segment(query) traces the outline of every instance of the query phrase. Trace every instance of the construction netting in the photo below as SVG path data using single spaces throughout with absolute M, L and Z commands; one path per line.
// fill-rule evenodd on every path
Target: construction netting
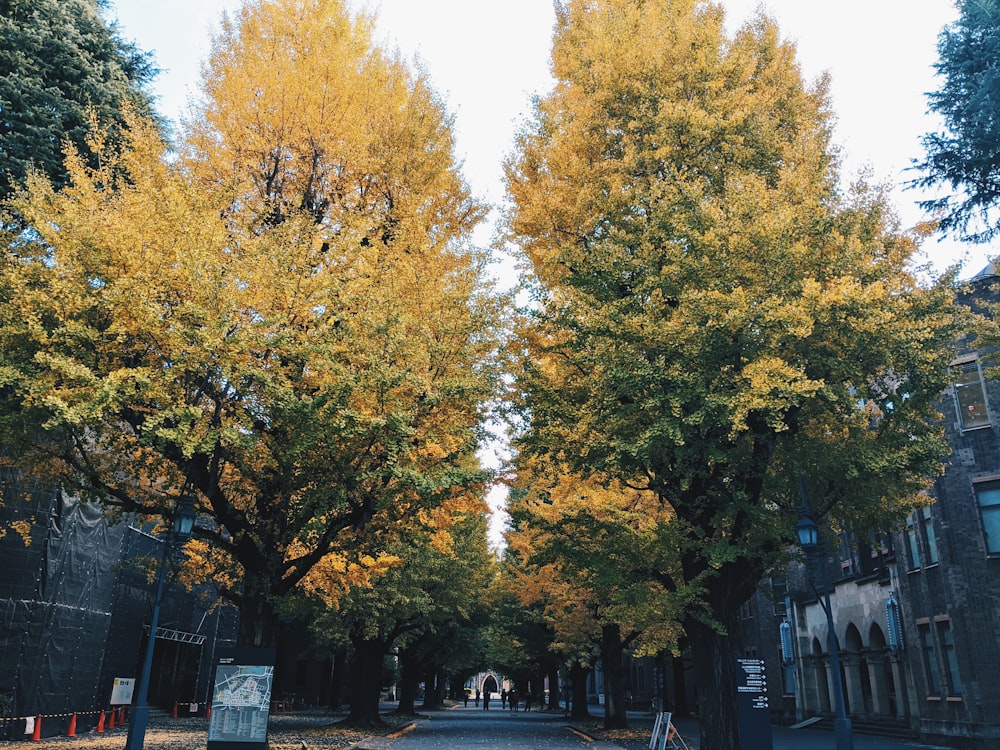
M 9 474 L 4 475 L 4 500 L 0 512 L 0 526 L 5 532 L 0 540 L 0 738 L 16 739 L 40 725 L 40 736 L 64 734 L 72 721 L 79 733 L 96 726 L 104 714 L 111 716 L 111 691 L 115 678 L 135 678 L 147 637 L 154 588 L 149 579 L 163 556 L 163 541 L 129 523 L 109 524 L 100 508 L 59 491 Z M 194 712 L 208 700 L 214 651 L 217 643 L 232 644 L 236 634 L 236 615 L 232 607 L 220 606 L 211 590 L 188 591 L 176 584 L 169 585 L 161 607 L 148 702 L 168 708 L 181 704 L 185 714 Z

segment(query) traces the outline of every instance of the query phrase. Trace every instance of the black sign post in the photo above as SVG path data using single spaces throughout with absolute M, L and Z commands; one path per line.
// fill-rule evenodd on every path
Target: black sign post
M 755 658 L 737 658 L 737 700 L 741 743 L 743 750 L 773 750 L 773 743 L 765 666 L 764 660 Z
M 208 735 L 207 750 L 267 750 L 267 728 L 270 709 L 275 657 L 275 649 L 233 649 L 219 649 L 217 659 Z

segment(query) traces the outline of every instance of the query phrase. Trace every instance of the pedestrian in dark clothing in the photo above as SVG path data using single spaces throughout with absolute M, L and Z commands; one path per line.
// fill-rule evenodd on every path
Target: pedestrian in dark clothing
M 502 709 L 505 709 L 507 704 L 508 694 L 505 688 L 503 688 L 500 694 Z
M 533 696 L 530 689 L 525 693 L 525 710 L 526 712 L 531 710 L 533 700 Z
M 518 707 L 520 696 L 516 688 L 515 688 L 510 691 L 508 698 L 509 706 L 511 711 L 516 712 L 518 711 Z
M 477 688 L 475 696 L 475 707 L 479 707 L 480 695 L 480 690 Z
M 469 689 L 465 689 L 463 693 L 464 705 L 466 708 L 468 705 L 470 692 Z
M 483 709 L 487 711 L 489 707 L 490 693 L 488 690 L 483 693 Z

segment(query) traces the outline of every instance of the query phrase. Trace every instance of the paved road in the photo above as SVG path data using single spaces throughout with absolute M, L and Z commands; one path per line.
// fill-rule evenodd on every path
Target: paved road
M 533 711 L 513 713 L 493 706 L 487 711 L 469 706 L 428 714 L 399 735 L 367 739 L 358 745 L 357 750 L 619 750 L 647 750 L 649 734 L 642 741 L 612 742 L 592 740 L 572 727 L 567 719 L 556 714 Z M 832 732 L 812 729 L 793 730 L 786 727 L 773 727 L 773 750 L 835 750 L 836 743 Z M 936 750 L 931 746 L 886 738 L 855 735 L 854 750 Z M 675 724 L 690 750 L 698 750 L 698 726 L 694 720 L 680 720 Z M 633 727 L 652 726 L 652 719 L 648 714 L 629 714 Z
M 612 750 L 622 746 L 606 742 L 594 741 L 573 731 L 565 718 L 549 713 L 502 710 L 498 701 L 495 710 L 492 703 L 489 711 L 470 706 L 428 714 L 428 718 L 420 719 L 405 733 L 383 738 L 372 738 L 357 745 L 357 750 L 514 750 Z

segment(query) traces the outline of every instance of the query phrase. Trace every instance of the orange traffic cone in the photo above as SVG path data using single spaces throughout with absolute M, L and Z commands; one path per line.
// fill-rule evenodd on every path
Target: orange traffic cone
M 102 709 L 99 714 L 98 722 L 96 730 L 97 733 L 103 733 L 105 730 L 105 713 Z
M 175 701 L 172 712 L 171 717 L 174 718 L 178 718 L 178 705 Z
M 120 717 L 120 725 L 124 725 L 127 719 L 127 707 L 123 705 L 120 710 L 121 710 Z
M 210 703 L 206 705 L 205 718 L 211 718 L 211 705 Z
M 107 728 L 110 730 L 114 729 L 116 724 L 116 710 L 112 708 L 108 713 L 108 719 Z
M 66 735 L 68 737 L 76 737 L 76 729 L 77 717 L 76 713 L 73 713 L 70 720 Z
M 36 715 L 31 740 L 33 741 L 40 741 L 41 737 L 41 715 Z

